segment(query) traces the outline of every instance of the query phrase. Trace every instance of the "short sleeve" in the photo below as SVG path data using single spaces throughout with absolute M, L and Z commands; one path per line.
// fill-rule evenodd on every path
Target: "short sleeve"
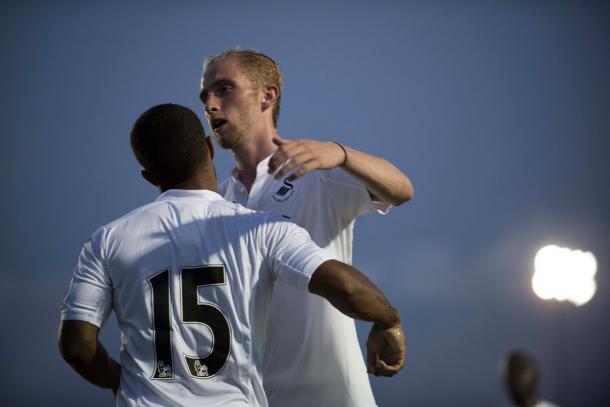
M 273 278 L 284 282 L 298 289 L 307 290 L 310 278 L 314 271 L 324 262 L 336 258 L 327 250 L 321 248 L 312 241 L 306 230 L 293 223 L 271 216 L 264 229 L 268 263 L 270 267 Z
M 100 228 L 85 244 L 82 249 L 70 283 L 70 286 L 61 306 L 61 320 L 79 320 L 88 322 L 101 328 L 107 319 L 112 307 L 113 288 L 107 273 L 102 256 L 102 244 L 103 232 Z
M 326 172 L 326 178 L 331 189 L 330 193 L 333 198 L 333 202 L 340 213 L 344 214 L 346 218 L 353 219 L 365 213 L 372 212 L 383 214 L 387 214 L 392 206 L 389 203 L 373 200 L 365 186 L 352 176 L 340 168 L 334 168 Z

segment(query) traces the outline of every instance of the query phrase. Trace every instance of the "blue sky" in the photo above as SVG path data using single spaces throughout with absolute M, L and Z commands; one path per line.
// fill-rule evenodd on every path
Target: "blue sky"
M 153 104 L 172 102 L 190 106 L 203 118 L 197 92 L 204 57 L 235 46 L 260 49 L 281 65 L 285 83 L 279 129 L 282 137 L 328 139 L 389 159 L 411 177 L 415 188 L 415 199 L 385 216 L 365 215 L 356 225 L 354 264 L 374 279 L 402 313 L 411 352 L 406 369 L 394 378 L 371 380 L 379 404 L 424 406 L 499 405 L 504 398 L 498 373 L 498 361 L 513 347 L 533 352 L 543 370 L 542 395 L 565 405 L 605 405 L 610 401 L 607 314 L 609 308 L 610 144 L 610 7 L 602 2 L 493 1 L 369 2 L 311 2 L 296 4 L 227 1 L 220 3 L 107 2 L 3 2 L 0 6 L 1 87 L 0 140 L 3 280 L 0 297 L 4 328 L 2 358 L 9 373 L 0 386 L 6 402 L 12 405 L 108 405 L 111 395 L 80 380 L 59 357 L 55 343 L 59 305 L 83 241 L 99 226 L 156 197 L 157 192 L 140 178 L 139 168 L 129 148 L 128 133 L 138 115 Z M 529 286 L 536 250 L 549 242 L 592 251 L 598 258 L 597 296 L 582 308 L 538 301 Z M 116 324 L 111 320 L 101 336 L 115 355 L 119 349 Z M 217 150 L 216 168 L 221 178 L 233 167 L 230 152 Z M 362 344 L 368 326 L 358 324 Z

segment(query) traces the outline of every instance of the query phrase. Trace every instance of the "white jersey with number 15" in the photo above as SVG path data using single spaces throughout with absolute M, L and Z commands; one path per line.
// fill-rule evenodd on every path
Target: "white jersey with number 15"
M 139 208 L 96 231 L 83 247 L 70 287 L 62 305 L 61 316 L 62 320 L 83 320 L 102 328 L 111 310 L 115 311 L 121 332 L 121 385 L 117 398 L 117 406 L 176 406 L 180 405 L 235 406 L 267 406 L 261 375 L 263 346 L 273 281 L 277 279 L 306 292 L 312 272 L 331 256 L 312 242 L 306 231 L 276 215 L 257 213 L 226 201 L 213 191 L 171 190 L 164 193 L 154 202 Z

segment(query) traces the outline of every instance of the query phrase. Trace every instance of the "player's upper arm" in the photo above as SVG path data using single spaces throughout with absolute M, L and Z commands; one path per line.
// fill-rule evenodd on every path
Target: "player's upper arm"
M 262 229 L 266 254 L 273 278 L 276 278 L 296 288 L 307 289 L 310 277 L 320 264 L 332 258 L 330 252 L 319 247 L 312 241 L 306 230 L 292 223 L 270 214 Z
M 61 306 L 61 320 L 77 320 L 86 321 L 100 327 L 104 324 L 112 308 L 113 287 L 105 263 L 102 246 L 103 236 L 103 230 L 100 229 L 84 244 L 74 271 L 70 286 Z
M 91 360 L 94 356 L 96 352 L 99 329 L 98 327 L 85 321 L 71 320 L 60 321 L 58 336 L 58 344 L 61 355 L 70 364 Z
M 376 198 L 362 183 L 350 174 L 339 168 L 336 168 L 325 172 L 326 182 L 326 186 L 329 190 L 327 196 L 330 196 L 330 203 L 342 217 L 351 221 L 361 215 L 370 212 L 376 212 L 382 214 L 386 214 L 390 209 L 391 205 Z
M 374 322 L 383 327 L 388 327 L 400 320 L 398 315 L 380 290 L 365 276 L 353 267 L 335 260 L 330 260 L 321 264 L 313 273 L 309 282 L 309 291 L 325 298 L 338 310 L 350 317 Z
M 310 292 L 321 296 L 330 300 L 332 298 L 348 297 L 353 294 L 358 289 L 357 278 L 352 267 L 338 261 L 329 260 L 323 263 L 315 270 L 310 279 L 308 288 Z

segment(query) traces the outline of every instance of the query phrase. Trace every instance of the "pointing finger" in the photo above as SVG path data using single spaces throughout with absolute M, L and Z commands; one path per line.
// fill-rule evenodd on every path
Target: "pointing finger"
M 278 136 L 277 136 L 272 139 L 272 141 L 273 143 L 278 146 L 278 147 L 283 145 L 287 143 L 287 141 L 283 139 Z

